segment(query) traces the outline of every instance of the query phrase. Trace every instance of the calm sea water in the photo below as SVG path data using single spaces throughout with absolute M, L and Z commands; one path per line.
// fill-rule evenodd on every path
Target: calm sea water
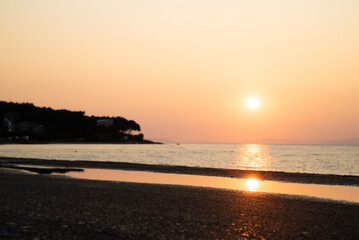
M 247 145 L 235 144 L 187 144 L 139 145 L 97 144 L 46 144 L 44 145 L 0 145 L 0 156 L 7 157 L 15 157 L 49 159 L 66 160 L 79 160 L 102 161 L 124 162 L 154 164 L 220 168 L 235 169 L 269 170 L 276 171 L 310 173 L 336 174 L 339 175 L 355 175 L 359 176 L 359 146 L 306 145 L 261 145 L 251 144 Z

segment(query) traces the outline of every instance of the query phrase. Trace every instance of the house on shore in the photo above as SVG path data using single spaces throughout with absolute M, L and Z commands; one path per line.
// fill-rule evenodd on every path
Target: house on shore
M 18 128 L 19 128 L 19 132 L 30 132 L 34 134 L 38 134 L 39 133 L 44 132 L 45 129 L 44 126 L 35 122 L 29 121 L 22 121 L 24 122 L 20 122 Z
M 114 120 L 112 119 L 98 119 L 96 123 L 97 126 L 103 126 L 107 127 L 115 125 L 114 124 Z

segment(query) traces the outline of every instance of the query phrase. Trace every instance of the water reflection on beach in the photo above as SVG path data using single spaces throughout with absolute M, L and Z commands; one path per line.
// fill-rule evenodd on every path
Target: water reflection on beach
M 259 183 L 260 182 L 256 179 L 252 178 L 248 179 L 247 180 L 247 186 L 249 191 L 256 191 L 258 187 Z
M 255 192 L 275 193 L 308 196 L 313 197 L 349 201 L 359 203 L 359 187 L 346 186 L 328 185 L 308 184 L 288 183 L 273 181 L 260 181 L 256 179 L 242 179 L 211 176 L 205 176 L 181 174 L 157 173 L 152 172 L 138 171 L 111 170 L 99 169 L 85 169 L 85 172 L 69 172 L 65 174 L 56 174 L 59 175 L 64 175 L 76 178 L 99 180 L 117 181 L 128 182 L 142 183 L 161 184 L 180 185 L 226 189 L 237 190 L 241 190 Z

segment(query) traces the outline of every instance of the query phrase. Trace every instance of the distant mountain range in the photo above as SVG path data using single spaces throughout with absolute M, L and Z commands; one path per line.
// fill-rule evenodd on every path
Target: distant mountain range
M 295 140 L 281 139 L 269 138 L 265 138 L 263 139 L 251 141 L 241 141 L 236 143 L 239 144 L 307 144 L 338 145 L 359 145 L 359 138 L 338 139 L 332 140 L 319 140 L 321 139 L 315 140 L 309 140 L 301 139 Z M 182 143 L 222 143 L 220 142 L 208 141 L 202 140 L 204 141 L 193 141 L 179 142 Z M 158 141 L 166 143 L 177 143 L 177 141 L 166 139 L 155 139 Z M 234 142 L 225 142 L 223 143 L 236 144 L 235 142 Z
M 258 141 L 253 141 L 253 143 L 262 144 L 320 144 L 339 145 L 359 145 L 359 138 L 338 139 L 332 140 L 322 140 L 324 139 L 310 140 L 301 139 L 295 140 L 278 139 L 270 138 L 264 138 L 266 139 L 256 140 Z

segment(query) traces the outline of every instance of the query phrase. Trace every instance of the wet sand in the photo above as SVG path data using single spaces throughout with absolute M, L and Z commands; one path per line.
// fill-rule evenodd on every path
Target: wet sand
M 0 239 L 40 239 L 44 238 L 59 239 L 247 239 L 359 239 L 359 205 L 282 195 L 178 186 L 129 183 L 83 180 L 49 175 L 31 174 L 17 170 L 0 168 Z
M 206 168 L 194 167 L 159 165 L 141 164 L 121 162 L 106 162 L 84 161 L 49 160 L 35 159 L 0 157 L 0 166 L 16 167 L 16 165 L 43 166 L 52 167 L 52 169 L 39 170 L 38 173 L 42 173 L 61 172 L 63 167 L 70 168 L 89 168 L 112 169 L 147 171 L 167 173 L 192 174 L 196 175 L 217 176 L 239 178 L 255 178 L 259 180 L 268 180 L 288 182 L 299 183 L 326 184 L 329 185 L 346 185 L 359 186 L 359 176 L 345 175 L 347 176 L 324 174 L 292 173 L 269 171 L 239 170 L 227 169 Z

